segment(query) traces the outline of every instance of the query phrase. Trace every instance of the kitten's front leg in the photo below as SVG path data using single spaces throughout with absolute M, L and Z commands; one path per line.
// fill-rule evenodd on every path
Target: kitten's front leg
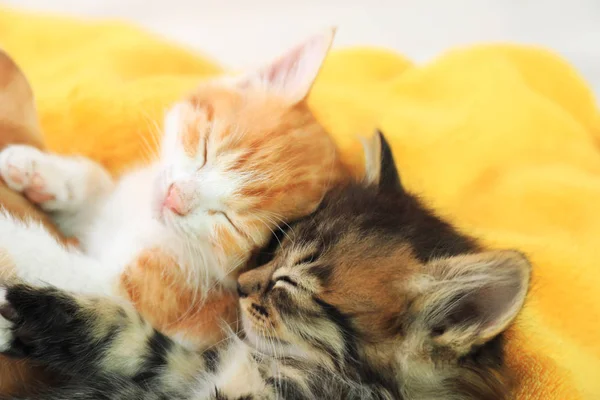
M 63 247 L 43 226 L 38 224 L 21 222 L 0 210 L 0 285 L 6 278 L 15 278 L 29 284 L 47 286 L 54 286 L 62 289 L 94 294 L 111 295 L 115 293 L 119 269 L 111 265 L 106 265 L 75 250 Z
M 89 375 L 103 370 L 102 360 L 106 358 L 107 345 L 123 328 L 124 311 L 111 304 L 103 304 L 98 300 L 81 296 L 73 296 L 66 292 L 52 288 L 37 288 L 22 284 L 0 288 L 0 352 L 13 357 L 27 357 L 34 361 L 60 371 L 77 375 L 82 374 Z M 97 312 L 92 312 L 93 307 L 97 307 Z
M 0 352 L 13 357 L 25 357 L 62 373 L 81 379 L 87 379 L 91 376 L 113 376 L 124 382 L 130 382 L 159 392 L 173 394 L 172 398 L 185 394 L 196 380 L 197 373 L 205 368 L 205 359 L 199 354 L 188 351 L 154 329 L 128 304 L 121 304 L 110 299 L 75 295 L 53 288 L 39 288 L 18 284 L 3 288 L 0 292 Z
M 106 170 L 98 164 L 84 157 L 62 156 L 43 152 L 33 147 L 25 145 L 11 145 L 0 151 L 0 175 L 9 187 L 14 190 L 22 193 L 31 201 L 50 213 L 61 230 L 66 236 L 78 236 L 89 224 L 97 212 L 103 197 L 113 189 L 112 179 Z

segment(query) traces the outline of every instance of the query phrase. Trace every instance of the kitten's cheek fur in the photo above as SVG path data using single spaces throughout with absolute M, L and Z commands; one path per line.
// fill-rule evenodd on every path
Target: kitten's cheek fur
M 163 206 L 167 191 L 166 178 L 166 172 L 162 171 L 159 171 L 156 176 L 154 184 L 154 189 L 152 192 L 152 209 L 154 213 L 154 217 L 160 222 L 164 222 Z

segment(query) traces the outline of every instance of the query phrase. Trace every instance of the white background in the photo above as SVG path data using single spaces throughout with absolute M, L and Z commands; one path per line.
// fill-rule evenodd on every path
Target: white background
M 65 13 L 93 18 L 118 18 L 133 21 L 167 37 L 197 49 L 227 65 L 238 68 L 258 63 L 275 55 L 304 36 L 329 25 L 339 26 L 336 46 L 364 44 L 377 45 L 396 49 L 414 60 L 424 62 L 452 47 L 481 42 L 514 42 L 543 45 L 560 53 L 571 61 L 594 87 L 596 93 L 600 93 L 600 0 L 332 0 L 46 0 L 0 0 L 0 4 L 6 4 L 17 7 Z

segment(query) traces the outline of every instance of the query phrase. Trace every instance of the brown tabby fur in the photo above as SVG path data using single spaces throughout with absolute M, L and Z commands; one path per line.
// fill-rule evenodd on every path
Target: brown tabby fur
M 364 392 L 366 398 L 418 399 L 422 400 L 445 399 L 494 400 L 509 399 L 512 381 L 503 361 L 502 334 L 521 309 L 528 287 L 531 268 L 527 259 L 515 250 L 486 251 L 475 240 L 460 233 L 425 207 L 420 201 L 401 187 L 390 148 L 377 134 L 373 148 L 382 150 L 372 157 L 375 167 L 382 163 L 381 174 L 367 172 L 368 180 L 380 186 L 350 185 L 329 193 L 315 213 L 292 224 L 286 233 L 274 241 L 281 244 L 272 261 L 238 277 L 245 332 L 253 343 L 279 343 L 299 347 L 327 367 L 330 360 L 317 353 L 324 351 L 335 359 L 329 367 L 351 381 L 370 386 L 372 393 Z

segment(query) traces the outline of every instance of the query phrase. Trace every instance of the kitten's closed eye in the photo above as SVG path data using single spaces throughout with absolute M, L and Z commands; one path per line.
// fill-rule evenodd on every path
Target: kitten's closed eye
M 294 287 L 298 287 L 298 284 L 288 276 L 280 276 L 275 279 L 275 284 L 277 284 L 279 282 L 283 282 Z
M 229 217 L 227 216 L 226 212 L 220 210 L 216 210 L 212 209 L 207 211 L 208 215 L 219 215 L 223 216 L 229 220 L 230 221 Z
M 212 210 L 212 209 L 207 211 L 208 215 L 219 215 L 225 218 L 232 227 L 241 235 L 242 233 L 234 223 L 225 211 L 217 210 Z
M 203 168 L 207 164 L 208 144 L 208 136 L 206 136 L 204 137 L 203 146 L 203 160 L 202 165 L 197 169 L 199 170 Z
M 317 252 L 310 253 L 310 254 L 300 259 L 296 262 L 296 265 L 307 264 L 313 263 L 313 262 L 317 261 L 320 256 L 320 252 L 317 251 Z
M 290 286 L 295 288 L 299 287 L 298 283 L 288 276 L 279 276 L 270 281 L 266 289 L 266 292 L 269 292 L 276 287 Z

